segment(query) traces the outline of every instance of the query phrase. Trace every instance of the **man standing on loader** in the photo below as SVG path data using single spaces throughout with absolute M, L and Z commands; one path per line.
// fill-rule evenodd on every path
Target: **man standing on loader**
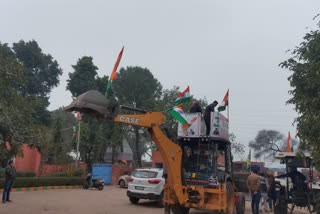
M 206 135 L 210 135 L 210 120 L 211 112 L 213 112 L 216 110 L 214 109 L 218 104 L 217 100 L 216 102 L 215 100 L 214 102 L 207 106 L 205 110 L 204 117 L 205 122 L 206 126 Z

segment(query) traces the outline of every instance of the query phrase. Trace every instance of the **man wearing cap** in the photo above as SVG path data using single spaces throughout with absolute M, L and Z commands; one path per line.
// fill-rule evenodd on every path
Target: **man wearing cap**
M 216 110 L 214 109 L 217 105 L 218 103 L 219 102 L 215 101 L 214 102 L 207 106 L 205 110 L 204 117 L 205 122 L 206 126 L 206 135 L 209 135 L 210 133 L 210 120 L 211 112 L 213 112 Z
M 13 167 L 13 162 L 11 159 L 8 163 L 8 166 L 6 167 L 5 174 L 5 184 L 3 193 L 2 202 L 4 203 L 9 202 L 13 202 L 10 199 L 10 192 L 15 180 L 16 176 L 16 170 L 14 166 Z
M 191 107 L 189 112 L 192 113 L 198 113 L 198 112 L 202 114 L 202 109 L 198 101 L 195 101 L 192 107 Z

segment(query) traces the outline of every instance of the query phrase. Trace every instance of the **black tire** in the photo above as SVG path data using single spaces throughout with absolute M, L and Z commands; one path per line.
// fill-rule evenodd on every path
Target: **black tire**
M 288 204 L 285 199 L 285 195 L 282 195 L 280 200 L 279 203 L 280 204 L 277 204 L 274 208 L 274 214 L 287 214 L 288 212 Z
M 90 187 L 86 184 L 84 184 L 83 187 L 84 189 L 88 189 Z
M 239 204 L 236 206 L 236 214 L 244 214 L 245 212 L 245 197 L 242 195 L 239 196 L 240 198 Z
M 120 188 L 125 188 L 125 181 L 124 180 L 120 180 L 119 183 Z
M 314 190 L 313 193 L 313 199 L 314 205 L 315 203 L 314 209 L 316 213 L 316 214 L 320 214 L 320 191 L 318 190 Z
M 99 190 L 103 190 L 104 186 L 103 185 L 99 185 L 98 188 Z
M 160 194 L 161 200 L 158 201 L 158 205 L 163 208 L 164 206 L 164 200 L 163 202 L 164 198 L 164 191 L 162 191 L 161 196 Z
M 133 204 L 137 204 L 139 202 L 139 198 L 131 197 L 129 197 L 130 202 Z
M 171 208 L 172 213 L 175 214 L 188 214 L 190 209 L 191 208 L 186 208 L 179 205 L 179 204 L 177 205 L 172 205 L 170 206 Z

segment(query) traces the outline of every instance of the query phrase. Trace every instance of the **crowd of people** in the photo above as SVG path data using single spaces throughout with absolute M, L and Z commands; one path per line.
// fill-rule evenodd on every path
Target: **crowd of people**
M 291 167 L 289 172 L 285 174 L 276 177 L 272 174 L 268 174 L 262 173 L 259 174 L 257 169 L 253 169 L 247 180 L 247 184 L 249 191 L 251 194 L 251 206 L 253 214 L 258 214 L 264 211 L 265 213 L 272 212 L 275 207 L 279 204 L 280 198 L 281 185 L 275 181 L 275 178 L 290 177 L 293 185 L 293 190 L 297 189 L 297 186 L 302 184 L 307 187 L 305 183 L 306 178 L 301 172 L 297 171 L 297 167 Z

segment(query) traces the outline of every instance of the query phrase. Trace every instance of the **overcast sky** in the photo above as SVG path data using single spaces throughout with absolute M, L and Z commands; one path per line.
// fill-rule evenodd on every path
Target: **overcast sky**
M 153 1 L 149 0 L 89 1 L 72 0 L 36 1 L 0 0 L 0 42 L 11 44 L 21 39 L 28 41 L 33 39 L 38 42 L 44 53 L 49 53 L 56 59 L 63 70 L 59 86 L 52 91 L 49 110 L 68 105 L 72 101 L 71 95 L 66 89 L 66 81 L 69 72 L 73 72 L 72 66 L 83 56 L 92 56 L 99 69 L 99 76 L 110 75 L 117 56 L 123 45 L 125 48 L 120 67 L 137 66 L 147 67 L 161 83 L 165 89 L 171 89 L 174 85 L 184 89 L 189 85 L 191 94 L 198 98 L 207 98 L 209 102 L 216 100 L 221 102 L 228 88 L 230 88 L 230 131 L 235 133 L 239 142 L 246 144 L 255 137 L 260 129 L 275 129 L 286 135 L 289 130 L 295 136 L 295 128 L 291 125 L 296 115 L 293 107 L 285 104 L 289 97 L 288 92 L 290 88 L 287 78 L 291 72 L 279 68 L 278 64 L 290 56 L 286 51 L 298 45 L 307 31 L 306 27 L 314 28 L 318 20 L 312 21 L 313 17 L 319 12 L 320 0 L 287 0 L 249 1 L 245 0 L 223 1 L 210 0 L 194 1 Z

